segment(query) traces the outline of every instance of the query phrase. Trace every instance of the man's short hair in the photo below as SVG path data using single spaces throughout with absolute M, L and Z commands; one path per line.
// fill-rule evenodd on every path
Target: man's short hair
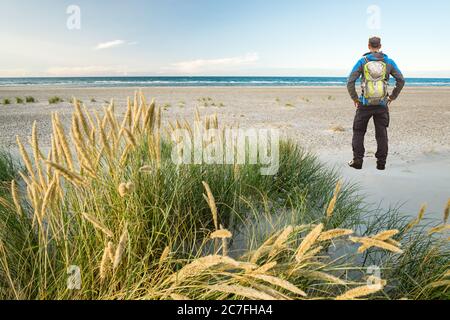
M 381 47 L 381 38 L 376 36 L 369 38 L 369 46 L 372 48 L 377 49 Z

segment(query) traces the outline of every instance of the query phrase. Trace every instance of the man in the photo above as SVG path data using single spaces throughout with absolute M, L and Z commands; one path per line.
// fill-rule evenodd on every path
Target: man
M 399 95 L 404 86 L 405 82 L 404 77 L 394 61 L 385 54 L 381 52 L 381 39 L 378 37 L 373 37 L 369 39 L 369 48 L 370 52 L 365 54 L 357 63 L 353 69 L 348 79 L 347 88 L 356 108 L 357 108 L 353 127 L 353 139 L 352 144 L 353 148 L 354 158 L 349 164 L 353 169 L 362 169 L 365 152 L 364 143 L 364 139 L 369 120 L 373 117 L 375 128 L 378 148 L 376 154 L 378 170 L 385 170 L 386 162 L 388 154 L 388 137 L 387 130 L 390 121 L 389 112 L 389 106 Z M 390 96 L 388 92 L 388 83 L 391 75 L 396 79 L 396 85 Z M 362 87 L 362 93 L 359 98 L 355 86 L 355 82 L 361 77 Z

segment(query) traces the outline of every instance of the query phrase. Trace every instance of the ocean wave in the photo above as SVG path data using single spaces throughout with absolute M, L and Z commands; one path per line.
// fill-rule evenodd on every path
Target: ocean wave
M 347 79 L 343 77 L 117 77 L 113 78 L 109 77 L 104 77 L 84 78 L 79 77 L 75 78 L 0 78 L 0 87 L 17 86 L 69 86 L 86 87 L 91 86 L 104 87 L 124 87 L 128 86 L 135 87 L 172 86 L 178 87 L 183 86 L 187 87 L 190 86 L 345 86 Z M 442 87 L 450 86 L 450 79 L 427 78 L 427 79 L 411 78 L 407 80 L 407 86 L 429 86 Z

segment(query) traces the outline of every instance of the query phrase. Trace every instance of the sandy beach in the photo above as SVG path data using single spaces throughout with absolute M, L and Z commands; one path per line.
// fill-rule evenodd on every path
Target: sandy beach
M 193 120 L 195 107 L 203 114 L 217 113 L 220 121 L 225 124 L 259 128 L 278 128 L 286 135 L 294 139 L 308 150 L 317 153 L 321 160 L 341 171 L 345 179 L 361 184 L 361 193 L 370 195 L 369 200 L 374 203 L 382 202 L 381 206 L 386 207 L 403 204 L 402 211 L 413 216 L 422 202 L 428 202 L 430 211 L 436 216 L 440 215 L 450 194 L 450 101 L 450 88 L 406 88 L 399 99 L 391 105 L 390 148 L 387 172 L 376 172 L 374 155 L 376 146 L 372 122 L 366 137 L 367 160 L 364 171 L 356 172 L 346 167 L 346 162 L 352 158 L 351 144 L 353 116 L 355 111 L 344 87 L 154 87 L 142 89 L 148 99 L 155 98 L 159 106 L 164 106 L 163 118 L 167 120 L 180 119 Z M 135 88 L 90 88 L 34 87 L 0 87 L 0 99 L 9 98 L 13 104 L 0 106 L 0 143 L 3 148 L 14 150 L 16 134 L 28 140 L 33 121 L 37 121 L 41 141 L 48 144 L 50 132 L 50 113 L 57 111 L 67 123 L 72 107 L 69 102 L 72 95 L 83 101 L 88 107 L 100 110 L 113 97 L 119 111 L 125 110 L 127 96 L 132 96 Z M 33 96 L 39 102 L 30 104 L 15 104 L 15 97 Z M 48 97 L 58 96 L 64 99 L 64 103 L 48 104 Z M 202 102 L 207 99 L 207 106 Z

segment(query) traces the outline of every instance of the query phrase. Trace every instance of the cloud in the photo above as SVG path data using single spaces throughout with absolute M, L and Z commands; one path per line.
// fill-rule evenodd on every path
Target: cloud
M 112 48 L 120 46 L 126 43 L 124 40 L 114 40 L 112 41 L 106 42 L 97 44 L 97 46 L 93 49 L 97 50 L 100 50 Z
M 182 73 L 193 73 L 216 72 L 221 72 L 236 68 L 242 66 L 251 64 L 259 60 L 259 55 L 256 53 L 249 53 L 243 56 L 226 58 L 212 59 L 200 59 L 188 61 L 178 62 L 171 65 L 167 70 Z
M 46 72 L 47 75 L 52 76 L 97 76 L 120 75 L 128 75 L 128 68 L 124 66 L 76 66 L 74 67 L 57 67 L 49 68 Z

